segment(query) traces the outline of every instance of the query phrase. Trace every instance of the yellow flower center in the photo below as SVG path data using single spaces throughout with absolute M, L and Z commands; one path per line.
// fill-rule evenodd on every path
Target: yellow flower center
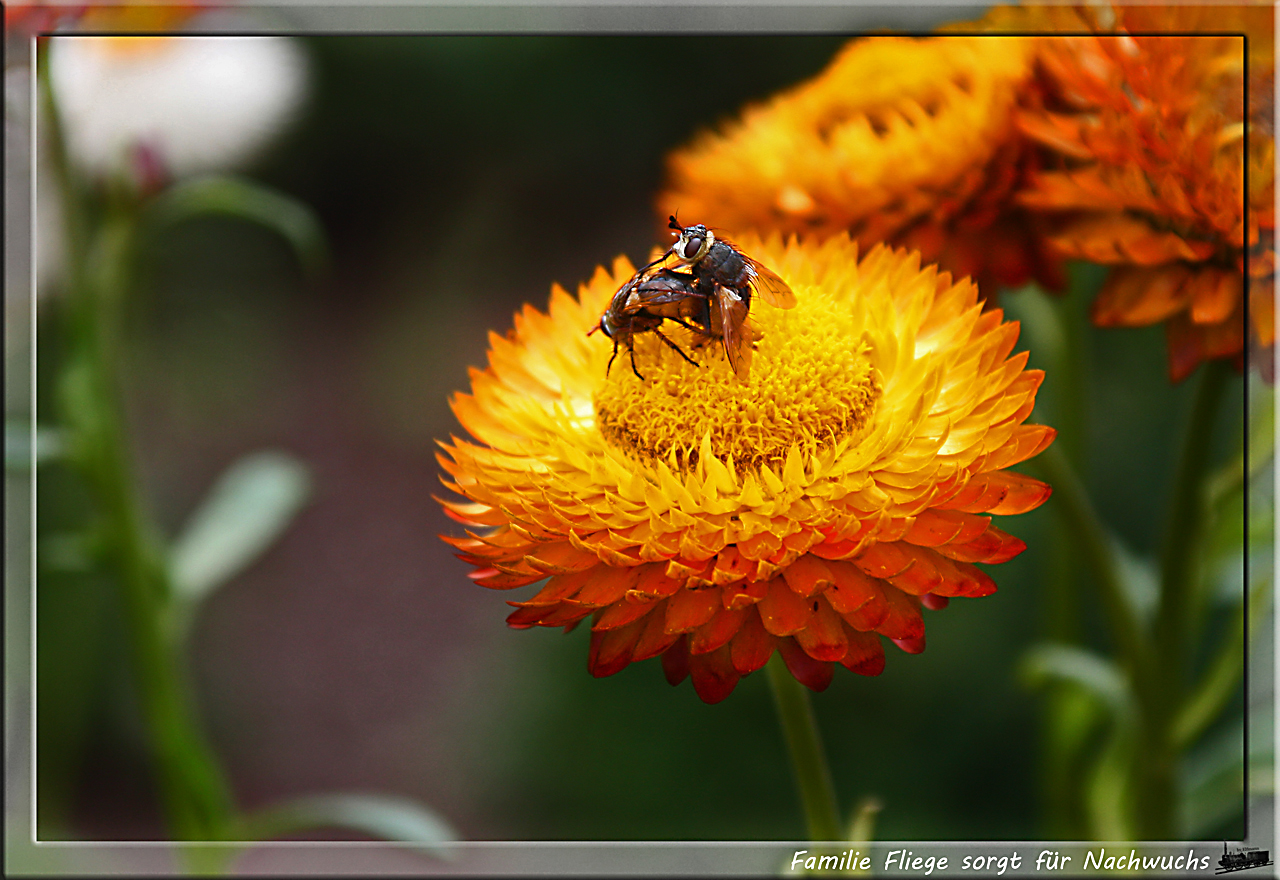
M 697 347 L 694 333 L 667 321 L 659 329 L 701 365 L 694 367 L 650 332 L 635 335 L 635 363 L 644 380 L 634 375 L 624 342 L 612 368 L 594 396 L 598 428 L 607 441 L 645 461 L 672 460 L 683 470 L 695 466 L 703 437 L 709 433 L 711 451 L 718 459 L 732 458 L 737 467 L 784 461 L 789 449 L 797 445 L 802 452 L 819 452 L 860 431 L 868 422 L 881 395 L 881 383 L 866 354 L 866 343 L 848 310 L 818 288 L 797 289 L 798 306 L 789 310 L 776 309 L 755 298 L 750 318 L 761 338 L 757 343 L 749 378 L 743 383 L 732 372 L 719 339 Z

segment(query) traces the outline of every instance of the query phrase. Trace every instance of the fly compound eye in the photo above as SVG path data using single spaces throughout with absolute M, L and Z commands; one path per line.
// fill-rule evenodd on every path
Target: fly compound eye
M 686 240 L 681 251 L 681 256 L 687 260 L 692 260 L 696 258 L 703 245 L 704 239 L 700 236 L 692 236 Z

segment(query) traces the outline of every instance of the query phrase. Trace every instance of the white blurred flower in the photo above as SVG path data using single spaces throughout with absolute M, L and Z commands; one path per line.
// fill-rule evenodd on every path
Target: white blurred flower
M 100 177 L 122 172 L 148 176 L 155 161 L 164 174 L 173 178 L 245 164 L 289 122 L 304 98 L 307 71 L 304 54 L 296 42 L 286 37 L 170 36 L 89 37 L 67 35 L 50 39 L 49 69 L 70 160 L 87 173 Z

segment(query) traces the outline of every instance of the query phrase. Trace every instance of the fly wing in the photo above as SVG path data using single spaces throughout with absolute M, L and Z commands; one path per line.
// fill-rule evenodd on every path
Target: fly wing
M 712 317 L 713 330 L 719 329 L 728 362 L 739 380 L 746 381 L 749 374 L 754 352 L 753 344 L 757 336 L 748 321 L 748 304 L 732 289 L 717 284 Z
M 796 303 L 795 295 L 787 283 L 779 276 L 771 270 L 749 257 L 744 257 L 748 272 L 751 277 L 750 283 L 753 288 L 767 303 L 780 308 L 792 308 Z
M 681 301 L 691 298 L 705 299 L 706 297 L 695 290 L 693 276 L 687 273 L 681 273 L 666 269 L 662 269 L 646 278 L 633 279 L 634 285 L 631 289 L 636 293 L 638 302 L 642 306 L 659 305 Z

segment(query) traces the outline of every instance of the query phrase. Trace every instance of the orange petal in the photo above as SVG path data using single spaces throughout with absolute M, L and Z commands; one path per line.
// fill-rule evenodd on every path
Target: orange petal
M 665 563 L 650 563 L 638 567 L 640 571 L 636 582 L 630 591 L 638 596 L 650 598 L 663 598 L 671 596 L 681 588 L 682 582 L 667 576 Z
M 808 597 L 817 591 L 825 588 L 835 582 L 828 566 L 819 558 L 811 554 L 805 554 L 797 559 L 783 570 L 783 577 L 789 587 L 800 596 Z
M 916 596 L 932 593 L 943 596 L 966 596 L 975 597 L 988 595 L 996 591 L 996 585 L 989 576 L 971 564 L 952 560 L 935 551 L 925 548 L 910 548 L 917 562 L 900 575 L 886 579 L 887 583 L 904 592 Z M 1026 546 L 1018 541 L 1019 551 Z
M 928 547 L 937 547 L 944 544 L 963 543 L 973 539 L 984 532 L 990 523 L 990 517 L 983 517 L 952 510 L 930 509 L 918 514 L 902 538 L 911 544 Z
M 811 657 L 791 638 L 782 638 L 777 641 L 777 647 L 788 669 L 797 680 L 814 691 L 821 692 L 829 685 L 833 676 L 833 663 L 820 661 Z
M 571 600 L 563 601 L 548 614 L 538 621 L 538 625 L 548 627 L 574 625 L 592 613 L 593 609 L 588 606 L 579 605 Z
M 495 567 L 489 567 L 469 572 L 467 576 L 480 585 L 493 589 L 511 589 L 531 584 L 546 578 L 546 574 L 538 572 L 530 575 L 514 574 L 502 571 Z
M 1243 276 L 1237 272 L 1203 269 L 1197 275 L 1192 284 L 1192 293 L 1191 317 L 1194 324 L 1215 324 L 1225 321 L 1234 313 L 1243 293 Z
M 1113 269 L 1091 307 L 1091 318 L 1096 325 L 1102 327 L 1122 326 L 1135 327 L 1157 323 L 1185 309 L 1191 302 L 1193 291 L 1188 285 L 1193 269 L 1182 263 L 1153 267 L 1118 267 Z
M 568 543 L 549 543 L 538 547 L 535 554 L 526 555 L 525 560 L 531 568 L 553 575 L 562 575 L 582 571 L 599 563 L 597 556 L 584 553 Z
M 833 610 L 825 599 L 820 598 L 816 600 L 818 607 L 807 626 L 795 634 L 794 638 L 807 654 L 817 660 L 838 662 L 843 659 L 848 650 L 848 641 L 844 631 L 844 622 Z
M 854 564 L 865 573 L 874 578 L 887 578 L 900 574 L 915 564 L 915 557 L 910 551 L 910 547 L 897 542 L 889 543 L 878 542 L 870 545 L 853 559 Z
M 790 589 L 782 578 L 774 578 L 768 582 L 765 597 L 756 605 L 766 630 L 777 636 L 786 636 L 796 632 L 805 627 L 813 613 L 812 601 L 798 595 Z
M 744 559 L 736 547 L 730 546 L 721 551 L 715 558 L 711 576 L 712 581 L 716 584 L 723 585 L 742 579 L 747 575 L 749 570 L 754 570 L 754 566 Z
M 590 570 L 569 575 L 552 576 L 539 592 L 529 600 L 522 602 L 508 602 L 515 607 L 543 607 L 558 604 L 561 600 L 571 598 L 595 576 L 595 572 Z
M 698 590 L 686 589 L 678 590 L 668 601 L 665 622 L 666 631 L 674 633 L 687 632 L 707 623 L 721 606 L 721 591 L 715 588 Z
M 500 526 L 507 522 L 506 516 L 499 510 L 481 503 L 461 503 L 439 498 L 433 495 L 433 499 L 442 505 L 447 516 L 462 524 L 475 527 L 488 526 Z
M 623 627 L 644 616 L 656 605 L 659 600 L 643 602 L 633 602 L 623 599 L 601 610 L 592 627 L 593 630 L 608 630 Z
M 728 643 L 739 629 L 746 617 L 746 608 L 729 609 L 720 606 L 711 620 L 694 630 L 690 637 L 690 653 L 701 654 L 713 651 Z
M 1050 486 L 1036 479 L 1010 471 L 995 471 L 974 476 L 954 497 L 936 506 L 941 509 L 952 509 L 970 513 L 988 512 L 997 515 L 1009 515 L 1026 512 L 1037 507 L 1050 497 L 1052 490 Z
M 595 576 L 584 585 L 575 597 L 576 601 L 594 607 L 603 607 L 619 602 L 634 585 L 640 574 L 639 567 L 619 568 L 608 565 L 600 565 L 594 570 Z
M 728 586 L 722 592 L 722 600 L 725 607 L 730 608 L 743 608 L 761 601 L 767 593 L 767 581 L 751 581 Z
M 554 605 L 526 607 L 519 608 L 507 616 L 506 620 L 508 627 L 519 629 L 528 629 L 550 614 L 558 607 L 558 602 Z
M 1276 329 L 1274 293 L 1274 281 L 1270 278 L 1254 279 L 1250 281 L 1248 300 L 1250 312 L 1250 322 L 1260 346 L 1264 348 L 1274 345 Z
M 718 703 L 727 697 L 735 687 L 740 677 L 731 660 L 729 647 L 726 643 L 714 652 L 690 655 L 688 659 L 689 672 L 695 690 L 702 701 L 709 704 Z
M 951 543 L 938 547 L 937 551 L 947 558 L 963 562 L 981 562 L 991 564 L 996 564 L 1008 561 L 1027 548 L 1024 541 L 1006 533 L 994 526 L 989 526 L 982 534 L 966 542 Z
M 740 628 L 731 641 L 731 659 L 736 670 L 744 676 L 764 666 L 775 650 L 775 638 L 765 630 L 757 609 L 746 609 L 746 616 Z
M 836 582 L 824 592 L 825 598 L 839 614 L 848 614 L 856 611 L 878 595 L 879 589 L 874 579 L 864 573 L 855 564 L 839 561 L 833 561 L 827 564 Z

